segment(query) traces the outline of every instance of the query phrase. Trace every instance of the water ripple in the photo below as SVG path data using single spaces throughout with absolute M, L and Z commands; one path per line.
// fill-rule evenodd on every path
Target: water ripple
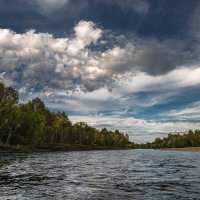
M 81 200 L 137 200 L 144 199 L 153 200 L 194 199 L 200 199 L 200 193 L 199 189 L 200 181 L 200 154 L 196 153 L 180 152 L 169 152 L 149 150 L 129 150 L 125 151 L 98 151 L 76 152 L 54 153 L 13 154 L 0 154 L 0 200 L 9 199 L 18 199 L 22 200 L 33 199 L 39 199 L 50 200 L 58 199 Z

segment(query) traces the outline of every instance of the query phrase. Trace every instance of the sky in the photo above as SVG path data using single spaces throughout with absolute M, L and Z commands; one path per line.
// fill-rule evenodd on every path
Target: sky
M 39 96 L 52 111 L 65 111 L 73 122 L 84 121 L 91 125 L 100 129 L 104 127 L 110 130 L 116 129 L 129 134 L 130 140 L 138 143 L 152 141 L 158 137 L 165 137 L 170 133 L 185 132 L 191 129 L 196 129 L 200 128 L 200 14 L 200 1 L 195 0 L 74 0 L 0 0 L 0 81 L 8 86 L 12 86 L 20 92 L 20 101 L 24 102 Z

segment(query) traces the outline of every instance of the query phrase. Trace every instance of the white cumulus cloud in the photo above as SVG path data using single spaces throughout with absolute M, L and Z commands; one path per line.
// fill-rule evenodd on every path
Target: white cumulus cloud
M 70 118 L 73 122 L 84 121 L 88 122 L 89 125 L 99 128 L 102 128 L 107 127 L 108 129 L 115 130 L 117 129 L 125 133 L 128 133 L 131 141 L 138 143 L 142 143 L 151 142 L 157 137 L 161 137 L 161 138 L 165 137 L 170 133 L 181 133 L 186 132 L 190 129 L 197 129 L 200 124 L 200 123 L 175 122 L 169 122 L 149 121 L 132 117 L 124 117 L 108 116 L 104 116 L 92 115 L 88 116 L 84 115 L 86 116 L 71 116 Z
M 94 22 L 88 21 L 80 21 L 75 26 L 73 30 L 73 34 L 67 37 L 55 38 L 51 33 L 39 33 L 34 30 L 30 30 L 24 33 L 17 33 L 8 29 L 0 29 L 0 72 L 6 72 L 5 78 L 10 79 L 17 86 L 21 87 L 41 89 L 45 87 L 68 90 L 74 90 L 79 89 L 85 91 L 93 91 L 105 87 L 112 89 L 112 83 L 126 77 L 128 73 L 132 76 L 132 73 L 144 72 L 150 75 L 150 79 L 159 75 L 165 74 L 178 66 L 183 59 L 181 59 L 184 53 L 175 50 L 180 49 L 180 45 L 173 45 L 174 50 L 171 50 L 172 42 L 161 42 L 154 40 L 137 42 L 137 37 L 135 42 L 128 42 L 121 46 L 111 42 L 108 48 L 98 48 L 102 45 L 101 41 L 106 41 L 106 36 L 104 30 L 98 28 Z M 110 42 L 107 37 L 106 44 Z

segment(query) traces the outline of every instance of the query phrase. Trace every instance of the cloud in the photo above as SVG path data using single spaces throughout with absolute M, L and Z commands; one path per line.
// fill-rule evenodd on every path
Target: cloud
M 122 90 L 130 91 L 135 92 L 140 92 L 155 91 L 159 92 L 164 91 L 170 91 L 174 90 L 178 92 L 183 88 L 191 87 L 195 86 L 200 85 L 200 78 L 199 80 L 200 72 L 200 65 L 195 65 L 197 66 L 186 66 L 188 67 L 183 66 L 173 70 L 163 75 L 154 76 L 149 74 L 140 72 L 135 74 L 135 76 L 130 79 L 120 79 L 122 80 L 120 81 L 125 83 L 118 87 L 123 87 Z
M 129 6 L 134 10 L 140 14 L 147 14 L 147 13 L 149 10 L 149 5 L 147 1 L 145 0 L 136 0 L 134 1 L 130 0 L 128 0 L 124 2 L 127 2 L 128 7 Z M 122 3 L 121 0 L 120 2 Z
M 102 2 L 106 4 L 118 6 L 123 10 L 125 10 L 130 9 L 134 11 L 138 14 L 142 14 L 143 15 L 147 14 L 147 13 L 149 10 L 149 5 L 148 1 L 144 0 L 122 0 L 124 1 L 112 0 L 107 1 L 105 0 L 97 0 L 97 2 Z
M 38 6 L 40 11 L 46 14 L 49 14 L 53 12 L 58 10 L 59 9 L 63 7 L 63 6 L 68 4 L 70 0 L 35 0 L 35 1 Z
M 74 122 L 82 121 L 86 121 L 89 125 L 99 128 L 107 127 L 110 130 L 115 130 L 117 129 L 125 133 L 128 133 L 130 137 L 131 141 L 140 143 L 145 142 L 149 142 L 153 141 L 156 137 L 166 137 L 169 133 L 173 133 L 177 132 L 181 133 L 186 132 L 190 129 L 195 129 L 199 127 L 200 123 L 177 122 L 147 121 L 148 120 L 139 119 L 132 117 L 122 117 L 98 115 L 92 115 L 88 116 L 84 115 L 85 116 L 71 116 L 70 119 Z
M 95 24 L 92 22 L 80 21 L 74 29 L 75 33 L 75 38 L 70 41 L 69 42 L 69 46 L 68 44 L 67 50 L 70 55 L 76 55 L 83 49 L 92 43 L 96 44 L 98 40 L 101 36 L 102 34 L 102 30 L 95 27 Z
M 200 17 L 199 13 L 200 11 L 200 2 L 196 2 L 196 4 L 191 16 L 188 21 L 187 24 L 188 30 L 187 34 L 190 34 L 190 37 L 194 38 L 194 37 L 199 40 L 200 39 L 199 37 L 200 27 L 199 23 Z
M 166 113 L 166 112 L 160 114 L 160 116 L 165 116 L 171 119 L 182 120 L 199 121 L 200 121 L 200 101 L 197 101 L 193 103 L 188 104 L 186 108 L 176 109 L 171 110 Z
M 191 100 L 186 98 L 191 95 L 187 92 L 193 90 L 196 95 L 195 88 L 199 87 L 200 83 L 199 79 L 200 71 L 198 67 L 190 68 L 182 67 L 166 74 L 154 77 L 141 72 L 137 73 L 134 77 L 128 78 L 124 77 L 112 84 L 112 91 L 105 87 L 90 92 L 84 93 L 82 90 L 75 93 L 71 92 L 66 93 L 65 91 L 60 90 L 49 90 L 48 88 L 41 93 L 41 98 L 46 101 L 49 108 L 59 110 L 64 110 L 68 113 L 76 114 L 86 113 L 84 114 L 99 113 L 104 113 L 108 115 L 124 117 L 131 116 L 140 117 L 141 113 L 148 111 L 148 109 L 154 106 L 161 105 L 162 109 L 149 114 L 151 118 L 167 119 L 178 120 L 176 119 L 182 120 L 182 118 L 170 117 L 170 105 L 172 104 L 179 110 L 183 100 L 185 106 L 190 106 Z M 46 94 L 50 94 L 51 100 L 47 96 Z M 177 109 L 174 113 L 179 113 Z
M 102 34 L 102 30 L 97 28 L 93 22 L 80 21 L 74 28 L 74 36 L 67 38 L 54 38 L 50 33 L 36 33 L 35 30 L 30 30 L 23 34 L 19 34 L 7 29 L 0 29 L 0 48 L 1 46 L 0 55 L 1 58 L 0 63 L 0 72 L 6 72 L 6 77 L 8 77 L 21 87 L 35 87 L 38 83 L 41 88 L 48 86 L 54 88 L 73 89 L 74 84 L 75 86 L 83 84 L 84 74 L 86 78 L 91 75 L 93 66 L 96 61 L 94 53 L 87 49 L 87 46 L 93 43 L 95 44 Z M 83 74 L 83 78 L 79 77 Z
M 20 34 L 8 29 L 0 29 L 0 73 L 6 72 L 4 78 L 10 80 L 17 88 L 26 88 L 26 91 L 32 90 L 39 91 L 43 90 L 44 88 L 71 91 L 79 90 L 89 92 L 103 88 L 114 89 L 117 82 L 121 80 L 128 80 L 133 77 L 135 87 L 130 83 L 131 90 L 136 90 L 136 86 L 150 88 L 155 85 L 163 85 L 162 83 L 168 83 L 168 87 L 174 87 L 173 84 L 185 86 L 199 84 L 198 80 L 199 70 L 198 66 L 191 65 L 190 60 L 190 53 L 184 51 L 184 45 L 178 41 L 171 41 L 167 40 L 162 42 L 155 39 L 144 39 L 142 40 L 137 37 L 133 41 L 126 42 L 125 36 L 115 36 L 113 33 L 108 36 L 106 31 L 97 27 L 96 23 L 89 21 L 80 21 L 75 26 L 72 34 L 67 37 L 59 38 L 55 38 L 51 33 L 37 33 L 34 29 Z M 123 38 L 123 45 L 116 44 L 112 39 Z M 181 67 L 183 63 L 186 64 L 186 67 Z
M 126 0 L 122 1 L 114 0 L 107 1 L 103 0 L 96 0 L 96 2 L 107 4 L 113 6 L 113 5 L 118 6 L 123 10 L 126 9 L 130 9 L 137 13 L 137 14 L 144 15 L 149 11 L 149 5 L 147 1 L 145 0 Z M 65 6 L 72 2 L 73 5 L 73 1 L 70 2 L 70 0 L 35 0 L 35 1 L 39 8 L 41 12 L 43 12 L 46 14 L 51 14 L 51 13 L 63 8 L 63 6 Z M 89 1 L 87 0 L 85 0 L 83 4 L 88 5 Z M 78 4 L 80 4 L 79 1 Z

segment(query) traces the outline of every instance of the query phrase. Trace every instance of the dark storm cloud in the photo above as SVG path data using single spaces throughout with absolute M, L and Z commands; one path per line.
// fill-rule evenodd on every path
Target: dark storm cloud
M 194 56 L 190 53 L 192 52 L 187 50 L 188 47 L 186 42 L 179 40 L 175 40 L 171 39 L 162 41 L 158 40 L 149 40 L 149 39 L 142 42 L 141 41 L 138 50 L 138 60 L 136 61 L 136 65 L 138 65 L 140 70 L 152 75 L 156 76 L 157 75 L 164 74 L 176 68 L 177 67 L 184 65 L 192 65 L 194 61 L 198 57 L 194 58 Z

